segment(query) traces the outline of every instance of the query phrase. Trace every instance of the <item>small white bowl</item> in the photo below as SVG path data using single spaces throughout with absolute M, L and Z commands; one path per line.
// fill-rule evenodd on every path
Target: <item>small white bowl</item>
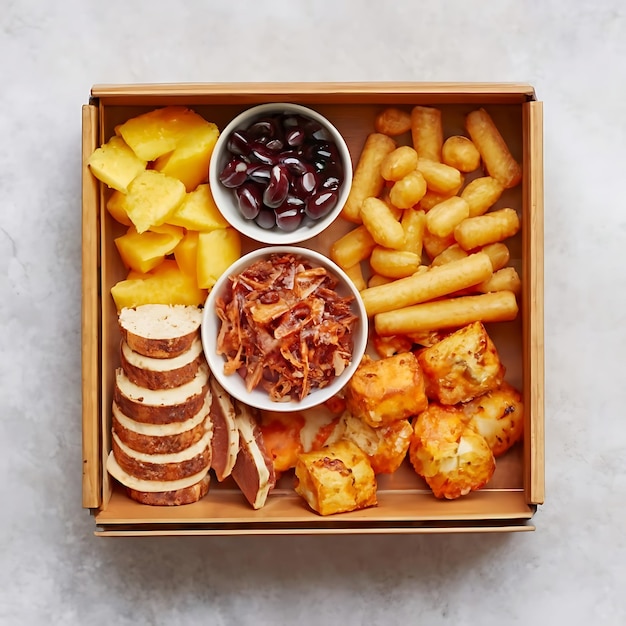
M 234 398 L 250 406 L 260 409 L 284 412 L 290 412 L 304 410 L 321 404 L 336 394 L 347 384 L 359 365 L 366 349 L 368 337 L 368 320 L 364 306 L 358 291 L 349 277 L 333 262 L 318 252 L 303 247 L 285 246 L 272 246 L 258 249 L 242 257 L 230 266 L 213 287 L 205 303 L 201 328 L 201 335 L 205 356 L 212 373 L 223 388 Z M 230 277 L 238 274 L 257 261 L 268 257 L 273 254 L 295 254 L 307 259 L 314 265 L 324 267 L 339 280 L 335 291 L 341 296 L 355 296 L 351 307 L 358 320 L 353 333 L 352 360 L 345 370 L 326 387 L 312 390 L 304 399 L 281 402 L 271 400 L 267 392 L 260 388 L 247 392 L 244 379 L 239 374 L 225 375 L 224 370 L 225 357 L 217 354 L 216 347 L 221 323 L 215 311 L 215 304 L 217 297 L 225 293 Z
M 252 107 L 239 114 L 222 130 L 213 151 L 209 168 L 209 182 L 216 205 L 227 222 L 241 233 L 256 241 L 273 245 L 290 245 L 313 238 L 329 227 L 339 215 L 350 193 L 353 175 L 351 156 L 344 138 L 330 121 L 316 111 L 300 105 L 289 103 L 269 103 Z M 241 215 L 233 189 L 225 187 L 219 180 L 219 176 L 230 157 L 227 148 L 229 137 L 233 131 L 245 129 L 258 119 L 277 113 L 291 113 L 301 115 L 316 121 L 324 127 L 338 149 L 343 169 L 343 181 L 338 191 L 338 200 L 336 206 L 325 216 L 315 221 L 305 216 L 300 226 L 292 231 L 284 231 L 275 226 L 271 229 L 265 229 L 256 224 L 255 220 L 248 220 Z

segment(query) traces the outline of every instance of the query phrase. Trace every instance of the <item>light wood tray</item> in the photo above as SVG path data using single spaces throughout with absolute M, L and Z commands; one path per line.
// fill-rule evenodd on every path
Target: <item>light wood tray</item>
M 100 535 L 287 534 L 320 533 L 390 533 L 533 530 L 532 516 L 544 497 L 543 209 L 542 103 L 537 101 L 532 86 L 516 84 L 394 83 L 299 83 L 247 84 L 197 84 L 93 86 L 89 104 L 83 107 L 83 204 L 82 339 L 83 367 L 83 506 L 92 511 Z M 498 460 L 496 473 L 486 488 L 455 501 L 438 501 L 407 464 L 391 476 L 379 476 L 378 507 L 324 518 L 311 512 L 293 490 L 287 476 L 283 478 L 262 510 L 252 511 L 233 482 L 213 483 L 207 497 L 195 504 L 173 508 L 144 506 L 130 500 L 104 469 L 110 446 L 110 416 L 114 369 L 119 363 L 119 338 L 110 287 L 126 275 L 112 240 L 125 229 L 111 219 L 104 207 L 109 191 L 90 174 L 85 162 L 93 150 L 112 135 L 115 124 L 155 107 L 176 104 L 190 106 L 222 129 L 235 114 L 254 104 L 274 101 L 296 102 L 313 107 L 329 118 L 345 137 L 355 164 L 367 134 L 373 130 L 374 115 L 385 106 L 394 105 L 408 109 L 418 103 L 442 108 L 445 136 L 464 133 L 463 116 L 478 106 L 486 106 L 524 170 L 522 185 L 506 192 L 496 206 L 516 207 L 522 218 L 522 232 L 510 241 L 511 261 L 522 277 L 523 287 L 518 320 L 488 327 L 507 369 L 507 379 L 523 391 L 525 410 L 525 440 Z M 332 242 L 352 226 L 340 219 L 327 232 L 305 244 L 326 253 Z M 244 251 L 253 248 L 254 242 L 244 240 Z

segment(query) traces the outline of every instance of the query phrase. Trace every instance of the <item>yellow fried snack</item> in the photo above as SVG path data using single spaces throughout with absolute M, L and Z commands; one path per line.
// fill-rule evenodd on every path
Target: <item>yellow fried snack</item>
M 463 136 L 456 135 L 448 137 L 445 141 L 442 148 L 442 162 L 445 164 L 467 173 L 476 170 L 480 165 L 480 154 L 471 140 Z
M 381 173 L 384 179 L 388 181 L 395 181 L 399 180 L 417 168 L 418 158 L 417 152 L 409 146 L 400 146 L 385 157 L 381 164 Z
M 411 129 L 411 116 L 409 112 L 393 107 L 388 107 L 377 114 L 373 124 L 376 132 L 392 136 L 403 134 Z
M 512 188 L 519 184 L 522 178 L 522 170 L 520 165 L 512 156 L 507 145 L 491 117 L 484 109 L 477 109 L 466 116 L 466 129 L 481 155 L 485 168 L 489 175 L 496 179 L 506 188 Z
M 481 322 L 475 322 L 464 327 L 446 337 L 435 345 L 420 352 L 417 357 L 425 379 L 426 393 L 429 398 L 445 405 L 451 405 L 471 400 L 482 394 L 497 388 L 503 380 L 505 369 L 501 362 L 496 348 Z
M 423 477 L 437 498 L 455 499 L 485 486 L 491 478 L 495 470 L 495 459 L 485 439 L 466 424 L 461 411 L 455 407 L 445 407 L 432 402 L 428 408 L 415 419 L 413 435 L 409 450 L 409 458 L 416 472 Z
M 384 180 L 380 172 L 380 166 L 383 159 L 397 147 L 395 141 L 388 136 L 380 133 L 372 133 L 367 137 L 358 162 L 354 170 L 352 186 L 342 212 L 343 217 L 347 220 L 356 223 L 361 223 L 360 211 L 363 200 L 368 197 L 376 197 L 380 195 L 384 184 Z
M 375 474 L 386 473 L 390 474 L 396 471 L 402 463 L 407 454 L 413 431 L 411 424 L 405 419 L 396 421 L 386 426 L 378 428 L 372 428 L 359 419 L 347 413 L 343 418 L 343 430 L 342 437 L 356 444 L 367 456 Z
M 404 230 L 401 224 L 393 215 L 387 204 L 378 198 L 370 197 L 364 200 L 361 206 L 361 217 L 364 225 L 370 233 L 376 243 L 387 248 L 399 249 L 405 244 L 405 235 Z
M 459 223 L 454 230 L 454 237 L 461 247 L 466 251 L 475 249 L 493 243 L 499 242 L 515 235 L 520 230 L 520 221 L 517 212 L 511 208 L 504 208 L 481 215 L 468 218 Z
M 441 161 L 441 153 L 443 141 L 442 114 L 440 110 L 432 107 L 416 106 L 411 110 L 411 131 L 413 146 L 417 152 L 420 158 L 430 159 L 437 162 Z
M 341 440 L 324 448 L 320 451 L 300 454 L 296 463 L 295 472 L 296 479 L 295 490 L 308 504 L 312 509 L 321 515 L 328 515 L 357 510 L 377 505 L 377 488 L 376 477 L 366 455 L 360 448 L 350 441 Z
M 414 416 L 425 409 L 427 405 L 423 376 L 414 353 L 409 352 L 378 360 L 374 360 L 366 356 L 345 388 L 346 407 L 352 415 L 361 419 L 367 424 L 374 428 L 390 424 L 395 421 Z
M 467 425 L 484 437 L 493 453 L 494 457 L 500 456 L 521 439 L 523 435 L 523 405 L 520 393 L 507 382 L 503 382 L 498 389 L 493 390 L 461 406 Z

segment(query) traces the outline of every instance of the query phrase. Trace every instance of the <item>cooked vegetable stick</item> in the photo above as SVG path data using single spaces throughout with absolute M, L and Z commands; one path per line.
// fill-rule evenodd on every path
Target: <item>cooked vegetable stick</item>
M 513 320 L 517 316 L 518 307 L 515 295 L 512 291 L 501 291 L 473 296 L 465 296 L 424 303 L 378 314 L 374 318 L 376 332 L 382 336 L 413 333 L 440 329 L 460 327 L 476 321 L 486 322 L 507 321 Z

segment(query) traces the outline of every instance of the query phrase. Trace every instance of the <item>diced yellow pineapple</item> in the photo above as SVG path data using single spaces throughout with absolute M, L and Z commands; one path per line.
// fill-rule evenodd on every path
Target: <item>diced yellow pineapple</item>
M 238 231 L 230 227 L 228 228 L 199 233 L 197 251 L 197 283 L 200 288 L 210 289 L 229 266 L 241 256 L 241 240 Z
M 126 209 L 126 195 L 118 190 L 114 190 L 106 204 L 106 208 L 114 219 L 121 224 L 128 226 L 132 223 L 129 218 Z
M 183 137 L 197 129 L 206 126 L 207 122 L 199 115 L 193 111 L 181 106 L 172 106 L 154 110 L 135 117 L 118 126 L 116 130 L 124 139 L 138 157 L 147 161 L 152 161 L 174 150 Z
M 143 279 L 139 278 L 121 281 L 112 287 L 111 293 L 118 311 L 125 307 L 134 307 L 145 304 L 172 304 L 197 305 L 204 304 L 208 291 L 198 288 L 195 278 L 180 270 L 175 261 L 166 259 Z
M 185 198 L 185 187 L 180 181 L 153 170 L 146 170 L 137 176 L 130 184 L 125 204 L 128 216 L 136 228 L 138 233 L 142 233 L 155 226 L 159 226 L 165 223 L 170 215 L 174 212 Z
M 134 226 L 130 226 L 126 234 L 114 240 L 119 253 L 126 266 L 139 272 L 145 273 L 151 270 L 164 261 L 166 255 L 171 254 L 183 237 L 183 228 L 167 225 L 155 227 L 155 231 L 147 231 L 139 235 Z
M 228 222 L 224 219 L 216 205 L 208 184 L 200 184 L 195 191 L 188 193 L 182 203 L 168 219 L 168 223 L 184 227 L 190 230 L 201 231 L 209 231 L 217 229 L 222 229 L 228 227 Z
M 197 279 L 197 259 L 198 237 L 198 232 L 194 231 L 188 231 L 179 243 L 174 250 L 174 256 L 177 263 L 182 271 Z
M 185 136 L 180 138 L 173 152 L 163 155 L 156 160 L 154 167 L 167 175 L 177 178 L 183 182 L 188 192 L 196 189 L 198 185 L 207 181 L 209 164 L 213 150 L 219 135 L 219 131 L 216 125 L 205 121 L 203 126 L 191 129 Z
M 94 151 L 88 159 L 88 166 L 95 177 L 113 189 L 126 193 L 132 180 L 146 168 L 146 161 L 138 158 L 131 148 L 127 145 L 123 139 L 114 135 L 109 141 Z

